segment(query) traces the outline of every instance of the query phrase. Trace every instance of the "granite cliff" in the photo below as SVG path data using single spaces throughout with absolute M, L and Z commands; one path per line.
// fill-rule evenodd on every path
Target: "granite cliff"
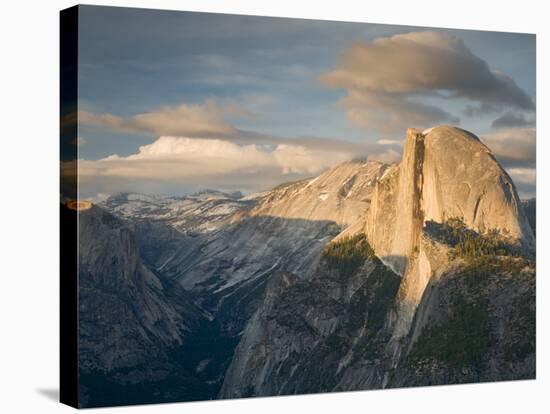
M 449 267 L 445 249 L 433 248 L 430 237 L 425 236 L 426 222 L 443 223 L 450 219 L 460 218 L 468 229 L 481 233 L 498 230 L 504 233 L 510 244 L 515 245 L 527 256 L 534 254 L 534 237 L 511 179 L 495 159 L 490 150 L 474 135 L 459 128 L 440 126 L 422 132 L 414 129 L 408 129 L 401 163 L 376 186 L 365 226 L 367 238 L 379 257 L 404 278 L 398 296 L 398 313 L 396 317 L 394 338 L 398 339 L 407 334 L 416 308 L 430 279 L 438 276 Z
M 173 350 L 181 347 L 188 335 L 209 316 L 193 304 L 191 297 L 180 287 L 162 282 L 152 270 L 147 267 L 140 256 L 135 235 L 128 223 L 97 206 L 93 206 L 79 212 L 79 253 L 78 257 L 79 277 L 79 349 L 80 401 L 85 406 L 90 402 L 103 401 L 107 404 L 122 403 L 130 398 L 140 401 L 171 399 L 186 393 L 184 389 L 176 393 L 168 389 L 165 394 L 161 390 L 174 379 L 172 373 L 176 371 L 180 380 L 191 377 L 179 361 L 173 358 Z
M 534 298 L 535 292 L 534 237 L 511 179 L 477 137 L 457 128 L 443 126 L 424 131 L 408 130 L 401 164 L 387 167 L 377 179 L 366 212 L 329 243 L 311 279 L 285 273 L 273 278 L 266 291 L 263 302 L 246 327 L 225 378 L 219 397 L 286 394 L 509 379 L 532 378 L 534 374 Z
M 307 180 L 282 184 L 272 190 L 247 196 L 208 191 L 185 197 L 158 197 L 121 193 L 78 213 L 81 221 L 81 337 L 83 353 L 82 366 L 92 405 L 113 403 L 121 387 L 145 398 L 165 401 L 275 395 L 494 380 L 532 378 L 535 374 L 535 271 L 534 202 L 521 203 L 513 183 L 486 146 L 474 135 L 458 128 L 440 126 L 424 131 L 408 129 L 401 163 L 392 165 L 359 160 L 344 163 Z M 96 392 L 99 379 L 112 391 L 111 395 Z M 144 377 L 155 379 L 141 387 Z

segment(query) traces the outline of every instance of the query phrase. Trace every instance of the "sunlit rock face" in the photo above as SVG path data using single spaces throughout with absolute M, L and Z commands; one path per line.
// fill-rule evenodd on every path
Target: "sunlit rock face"
M 154 197 L 135 194 L 117 194 L 99 205 L 112 212 L 117 218 L 92 206 L 81 229 L 88 233 L 82 240 L 82 264 L 90 267 L 90 305 L 117 307 L 116 317 L 102 327 L 109 336 L 111 327 L 121 325 L 132 349 L 119 348 L 105 352 L 91 341 L 102 342 L 97 338 L 87 338 L 95 362 L 139 365 L 147 353 L 158 362 L 159 374 L 178 372 L 177 383 L 199 391 L 204 398 L 229 398 L 525 378 L 534 377 L 534 308 L 535 280 L 534 255 L 534 200 L 529 204 L 530 222 L 526 219 L 512 180 L 476 136 L 457 128 L 442 126 L 423 131 L 408 129 L 401 163 L 389 165 L 371 161 L 352 161 L 337 166 L 313 178 L 279 185 L 271 190 L 247 196 L 209 191 L 186 197 Z M 497 228 L 515 252 L 480 257 L 451 256 L 456 246 L 441 236 L 449 220 L 460 218 L 466 233 L 481 236 Z M 103 283 L 114 284 L 123 295 L 129 294 L 140 311 L 132 313 L 116 295 L 103 298 Z M 164 348 L 177 349 L 176 361 L 161 352 Z M 142 332 L 153 341 L 150 345 L 141 341 Z M 110 279 L 101 269 L 120 276 Z M 136 368 L 131 379 L 141 372 Z
M 404 278 L 399 294 L 400 301 L 395 333 L 396 339 L 406 335 L 416 308 L 429 281 L 447 261 L 445 254 L 436 254 L 433 248 L 429 249 L 423 237 L 423 230 L 426 222 L 431 221 L 442 223 L 451 218 L 461 218 L 467 227 L 480 233 L 496 229 L 505 232 L 511 243 L 517 244 L 527 254 L 534 253 L 534 236 L 524 213 L 512 180 L 495 159 L 490 150 L 473 134 L 455 127 L 441 126 L 424 131 L 408 128 L 402 162 L 379 181 L 375 189 L 365 228 L 369 241 L 380 258 Z
M 310 274 L 317 262 L 320 252 L 325 244 L 360 218 L 369 207 L 371 195 L 377 181 L 390 166 L 378 162 L 357 160 L 338 165 L 314 178 L 280 185 L 272 190 L 247 196 L 209 191 L 186 197 L 159 197 L 136 194 L 116 194 L 100 204 L 115 214 L 136 223 L 136 232 L 142 249 L 154 268 L 169 278 L 176 278 L 185 289 L 213 292 L 220 297 L 247 283 L 262 283 L 276 270 L 286 270 L 298 272 L 303 276 Z M 189 237 L 181 237 L 165 229 L 169 227 Z M 149 223 L 160 223 L 166 226 L 159 229 Z M 149 242 L 153 237 L 157 248 Z
M 332 391 L 336 389 L 381 388 L 384 373 L 382 367 L 371 363 L 382 357 L 386 332 L 382 329 L 386 312 L 393 302 L 399 284 L 400 278 L 373 256 L 351 272 L 344 274 L 323 260 L 311 280 L 301 279 L 294 274 L 280 272 L 274 275 L 266 290 L 264 300 L 247 325 L 226 375 L 219 396 L 223 398 L 237 398 L 255 395 L 274 395 Z M 371 364 L 359 376 L 350 375 L 366 354 Z
M 534 249 L 534 237 L 521 207 L 521 203 L 512 180 L 495 159 L 491 151 L 472 134 L 461 129 L 443 126 L 432 129 L 425 137 L 423 168 L 422 205 L 425 221 L 432 220 L 439 222 L 452 217 L 462 217 L 468 227 L 482 233 L 492 229 L 507 230 L 511 239 L 517 241 L 528 251 Z
M 369 206 L 371 195 L 377 181 L 390 166 L 374 161 L 364 161 L 358 160 L 341 164 L 312 179 L 302 181 L 281 186 L 267 193 L 258 207 L 252 210 L 251 215 L 281 217 L 299 219 L 332 221 L 344 228 L 356 222 Z
M 450 218 L 460 217 L 468 227 L 482 233 L 492 229 L 508 231 L 510 239 L 520 244 L 528 251 L 532 252 L 534 248 L 534 237 L 522 210 L 520 201 L 512 181 L 508 175 L 496 161 L 489 149 L 470 133 L 457 128 L 441 126 L 428 130 L 426 134 L 414 129 L 408 129 L 402 162 L 382 178 L 375 189 L 365 229 L 373 246 L 381 257 L 388 256 L 398 272 L 403 274 L 405 270 L 405 260 L 417 246 L 424 222 L 431 220 L 441 223 Z
M 219 396 L 228 398 L 465 382 L 532 377 L 534 373 L 534 236 L 525 217 L 513 183 L 486 147 L 474 135 L 457 128 L 443 126 L 424 131 L 408 129 L 401 164 L 383 165 L 366 191 L 369 202 L 331 242 L 345 244 L 364 235 L 373 249 L 373 255 L 363 260 L 358 267 L 339 269 L 332 266 L 323 253 L 311 276 L 304 278 L 299 270 L 274 273 L 257 310 L 247 324 L 226 374 Z M 484 257 L 480 262 L 451 257 L 453 246 L 440 239 L 437 232 L 449 219 L 461 218 L 466 232 L 482 235 L 497 228 L 517 255 Z M 313 216 L 307 206 L 329 201 L 329 196 L 318 197 L 318 192 L 304 194 L 304 190 L 320 181 L 322 177 L 277 190 L 276 196 L 266 197 L 267 204 L 252 210 L 307 217 Z M 516 313 L 506 305 L 507 300 L 519 306 Z M 322 217 L 334 217 L 335 207 Z M 304 199 L 297 207 L 292 204 Z

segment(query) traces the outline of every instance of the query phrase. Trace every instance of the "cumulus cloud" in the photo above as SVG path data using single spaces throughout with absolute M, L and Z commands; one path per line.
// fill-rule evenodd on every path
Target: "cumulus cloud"
M 78 164 L 78 173 L 82 184 L 90 183 L 97 185 L 102 181 L 111 181 L 111 185 L 122 180 L 138 182 L 155 182 L 178 184 L 199 188 L 209 187 L 224 188 L 237 188 L 245 190 L 256 190 L 276 184 L 289 179 L 301 178 L 314 175 L 327 168 L 351 158 L 353 154 L 344 151 L 339 152 L 308 148 L 300 145 L 279 144 L 270 149 L 257 145 L 240 145 L 220 139 L 162 136 L 151 144 L 140 147 L 137 153 L 124 157 L 113 155 L 97 160 L 80 160 Z M 112 192 L 113 188 L 99 190 Z
M 320 80 L 325 86 L 346 89 L 347 95 L 339 102 L 346 108 L 348 117 L 352 123 L 384 132 L 393 132 L 411 125 L 422 127 L 444 122 L 459 123 L 457 117 L 438 106 L 419 102 L 418 97 L 427 97 L 443 99 L 461 98 L 475 102 L 484 108 L 515 108 L 529 111 L 534 109 L 533 101 L 510 77 L 493 69 L 482 59 L 471 52 L 461 39 L 445 33 L 435 32 L 414 32 L 365 42 L 356 42 L 345 51 L 337 68 L 321 75 Z
M 507 128 L 522 127 L 535 126 L 535 119 L 534 115 L 527 115 L 520 113 L 507 112 L 492 122 L 492 128 Z
M 480 136 L 481 140 L 490 148 L 495 156 L 505 167 L 514 168 L 531 168 L 535 166 L 536 162 L 536 130 L 533 128 L 511 128 L 497 131 L 493 133 L 485 134 Z
M 242 116 L 249 113 L 234 103 L 222 106 L 211 100 L 203 104 L 184 104 L 177 106 L 165 106 L 153 111 L 139 114 L 126 118 L 107 113 L 99 114 L 83 111 L 79 113 L 78 119 L 81 123 L 105 127 L 119 132 L 152 134 L 156 136 L 163 135 L 182 135 L 194 137 L 203 135 L 214 136 L 221 136 L 235 133 L 236 129 L 223 119 L 225 115 Z

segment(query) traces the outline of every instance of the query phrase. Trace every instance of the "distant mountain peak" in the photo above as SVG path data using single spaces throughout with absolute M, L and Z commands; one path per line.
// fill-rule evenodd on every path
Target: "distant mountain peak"
M 215 196 L 220 196 L 233 199 L 239 199 L 243 197 L 243 194 L 239 191 L 226 192 L 226 191 L 211 189 L 205 189 L 198 191 L 190 195 L 190 197 L 199 197 L 212 195 Z

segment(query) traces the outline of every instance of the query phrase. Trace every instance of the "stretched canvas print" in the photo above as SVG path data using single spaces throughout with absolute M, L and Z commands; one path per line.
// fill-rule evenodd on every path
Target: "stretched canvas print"
M 204 400 L 529 379 L 535 379 L 535 120 L 535 35 L 527 34 L 92 6 L 79 6 L 61 11 L 61 401 L 83 407 Z

